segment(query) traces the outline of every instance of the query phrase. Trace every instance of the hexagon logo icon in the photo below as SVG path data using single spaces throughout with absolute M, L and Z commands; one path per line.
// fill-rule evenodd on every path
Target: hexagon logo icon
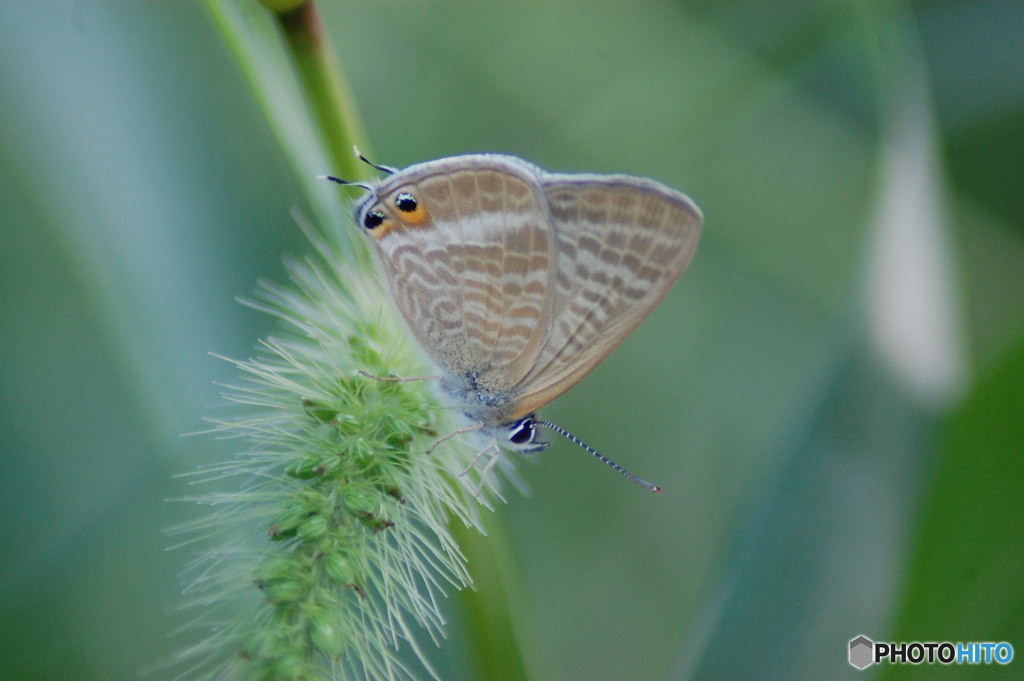
M 849 664 L 858 669 L 862 670 L 873 664 L 873 641 L 862 635 L 860 635 L 849 641 Z

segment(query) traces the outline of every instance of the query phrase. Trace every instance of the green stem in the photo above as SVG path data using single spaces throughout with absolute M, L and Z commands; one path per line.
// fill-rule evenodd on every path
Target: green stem
M 266 509 L 272 545 L 257 571 L 266 620 L 217 633 L 198 648 L 200 654 L 241 645 L 245 656 L 228 657 L 227 669 L 242 674 L 261 669 L 270 678 L 322 678 L 329 671 L 320 660 L 334 660 L 348 673 L 359 668 L 373 678 L 409 678 L 394 642 L 408 646 L 430 676 L 439 678 L 416 641 L 417 633 L 439 628 L 444 619 L 436 609 L 432 584 L 447 582 L 461 587 L 469 581 L 459 545 L 467 548 L 480 591 L 464 595 L 467 639 L 464 643 L 483 679 L 526 679 L 515 605 L 521 602 L 507 545 L 446 520 L 451 515 L 477 524 L 471 498 L 450 473 L 471 466 L 472 450 L 451 447 L 452 462 L 442 467 L 420 458 L 429 445 L 426 432 L 444 430 L 428 396 L 414 386 L 383 386 L 353 378 L 358 370 L 416 374 L 399 352 L 385 357 L 377 348 L 395 348 L 398 340 L 379 316 L 379 295 L 359 283 L 361 268 L 349 267 L 351 254 L 358 265 L 368 265 L 368 253 L 355 238 L 350 250 L 346 230 L 332 231 L 329 225 L 345 225 L 333 187 L 313 179 L 324 171 L 357 181 L 372 173 L 352 152 L 354 144 L 365 140 L 353 101 L 313 0 L 261 0 L 263 8 L 233 0 L 206 0 L 246 73 L 274 131 L 295 168 L 327 232 L 319 247 L 326 263 L 294 263 L 292 280 L 299 290 L 269 286 L 260 307 L 276 314 L 303 333 L 265 344 L 266 357 L 237 365 L 254 379 L 231 398 L 267 413 L 223 424 L 224 429 L 251 437 L 260 455 L 252 460 L 256 468 L 276 460 L 289 485 L 259 487 L 259 495 L 239 497 L 239 508 L 251 503 Z M 246 596 L 251 584 L 237 584 L 228 576 L 224 580 Z M 212 551 L 207 562 L 216 562 L 221 554 Z
M 465 625 L 464 649 L 469 653 L 475 668 L 475 678 L 497 681 L 522 681 L 530 678 L 522 653 L 526 642 L 521 637 L 527 630 L 517 616 L 515 604 L 522 604 L 524 599 L 514 557 L 510 555 L 508 533 L 500 514 L 491 514 L 486 518 L 487 536 L 480 534 L 476 528 L 466 528 L 459 522 L 452 523 L 452 533 L 466 557 L 470 566 L 475 589 L 466 589 L 456 597 Z
M 285 38 L 320 133 L 337 173 L 348 179 L 357 179 L 365 176 L 367 168 L 355 158 L 353 147 L 366 139 L 353 99 L 340 66 L 334 58 L 329 39 L 324 30 L 319 10 L 313 0 L 307 0 L 295 7 L 275 14 Z

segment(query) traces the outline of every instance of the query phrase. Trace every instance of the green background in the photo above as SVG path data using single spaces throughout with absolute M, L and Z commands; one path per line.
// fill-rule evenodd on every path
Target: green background
M 653 177 L 691 194 L 706 213 L 705 235 L 691 268 L 661 306 L 610 358 L 543 414 L 666 490 L 660 497 L 645 494 L 564 443 L 521 468 L 533 492 L 497 510 L 507 528 L 490 538 L 511 561 L 512 648 L 519 646 L 530 679 L 752 679 L 1021 677 L 1021 659 L 1009 667 L 887 668 L 858 673 L 846 664 L 846 641 L 861 633 L 877 640 L 1006 640 L 1024 655 L 1024 87 L 1024 4 L 1009 1 L 887 2 L 396 2 L 324 3 L 324 16 L 366 125 L 376 162 L 398 166 L 462 152 L 493 151 L 521 155 L 550 170 L 633 173 Z M 220 407 L 218 386 L 235 372 L 207 352 L 245 358 L 274 322 L 234 302 L 261 278 L 282 281 L 281 255 L 310 252 L 288 211 L 305 205 L 301 185 L 330 167 L 293 174 L 225 41 L 201 4 L 160 2 L 5 2 L 0 7 L 0 571 L 0 677 L 15 679 L 130 680 L 190 641 L 167 634 L 183 623 L 177 577 L 189 552 L 168 551 L 164 528 L 196 515 L 196 508 L 165 501 L 189 492 L 176 474 L 231 456 L 239 444 L 192 436 Z M 449 639 L 437 656 L 446 678 L 470 678 L 456 604 Z M 157 668 L 147 678 L 172 679 L 175 672 Z

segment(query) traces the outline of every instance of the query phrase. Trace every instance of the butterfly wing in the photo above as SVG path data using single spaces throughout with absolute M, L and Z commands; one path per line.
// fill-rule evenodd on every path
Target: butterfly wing
M 554 295 L 556 244 L 548 221 L 546 202 L 537 180 L 540 171 L 511 157 L 481 155 L 451 158 L 412 166 L 394 175 L 377 189 L 376 199 L 361 207 L 361 215 L 376 209 L 387 217 L 381 237 L 372 239 L 395 304 L 421 346 L 456 382 L 448 388 L 467 402 L 467 410 L 487 420 L 502 420 L 501 403 L 515 401 L 510 389 L 518 384 L 533 366 L 546 334 Z M 424 212 L 413 225 L 394 205 L 403 193 L 416 198 Z
M 702 214 L 689 198 L 654 181 L 622 176 L 560 175 L 545 175 L 541 183 L 553 224 L 557 255 L 551 325 L 533 367 L 519 385 L 520 398 L 514 418 L 528 414 L 565 392 L 595 366 L 635 328 L 663 298 L 688 265 L 696 249 L 702 225 Z

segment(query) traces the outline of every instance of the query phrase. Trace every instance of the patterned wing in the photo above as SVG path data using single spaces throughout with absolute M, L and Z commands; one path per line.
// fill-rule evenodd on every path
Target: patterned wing
M 533 366 L 545 336 L 553 299 L 556 248 L 536 170 L 526 164 L 492 156 L 473 156 L 439 160 L 414 166 L 395 174 L 377 190 L 376 203 L 364 204 L 361 215 L 377 210 L 385 220 L 369 233 L 377 249 L 392 296 L 406 323 L 425 351 L 457 380 L 452 391 L 482 404 L 467 404 L 468 409 L 493 420 L 502 418 L 499 407 L 514 398 L 508 391 L 520 382 Z M 417 203 L 414 210 L 402 211 L 411 206 L 410 197 Z
M 689 198 L 654 181 L 622 176 L 548 175 L 541 181 L 554 225 L 557 254 L 557 280 L 554 292 L 551 327 L 532 370 L 523 379 L 520 389 L 521 397 L 515 417 L 529 414 L 569 389 L 616 347 L 658 304 L 686 268 L 695 252 L 702 225 L 702 214 Z

